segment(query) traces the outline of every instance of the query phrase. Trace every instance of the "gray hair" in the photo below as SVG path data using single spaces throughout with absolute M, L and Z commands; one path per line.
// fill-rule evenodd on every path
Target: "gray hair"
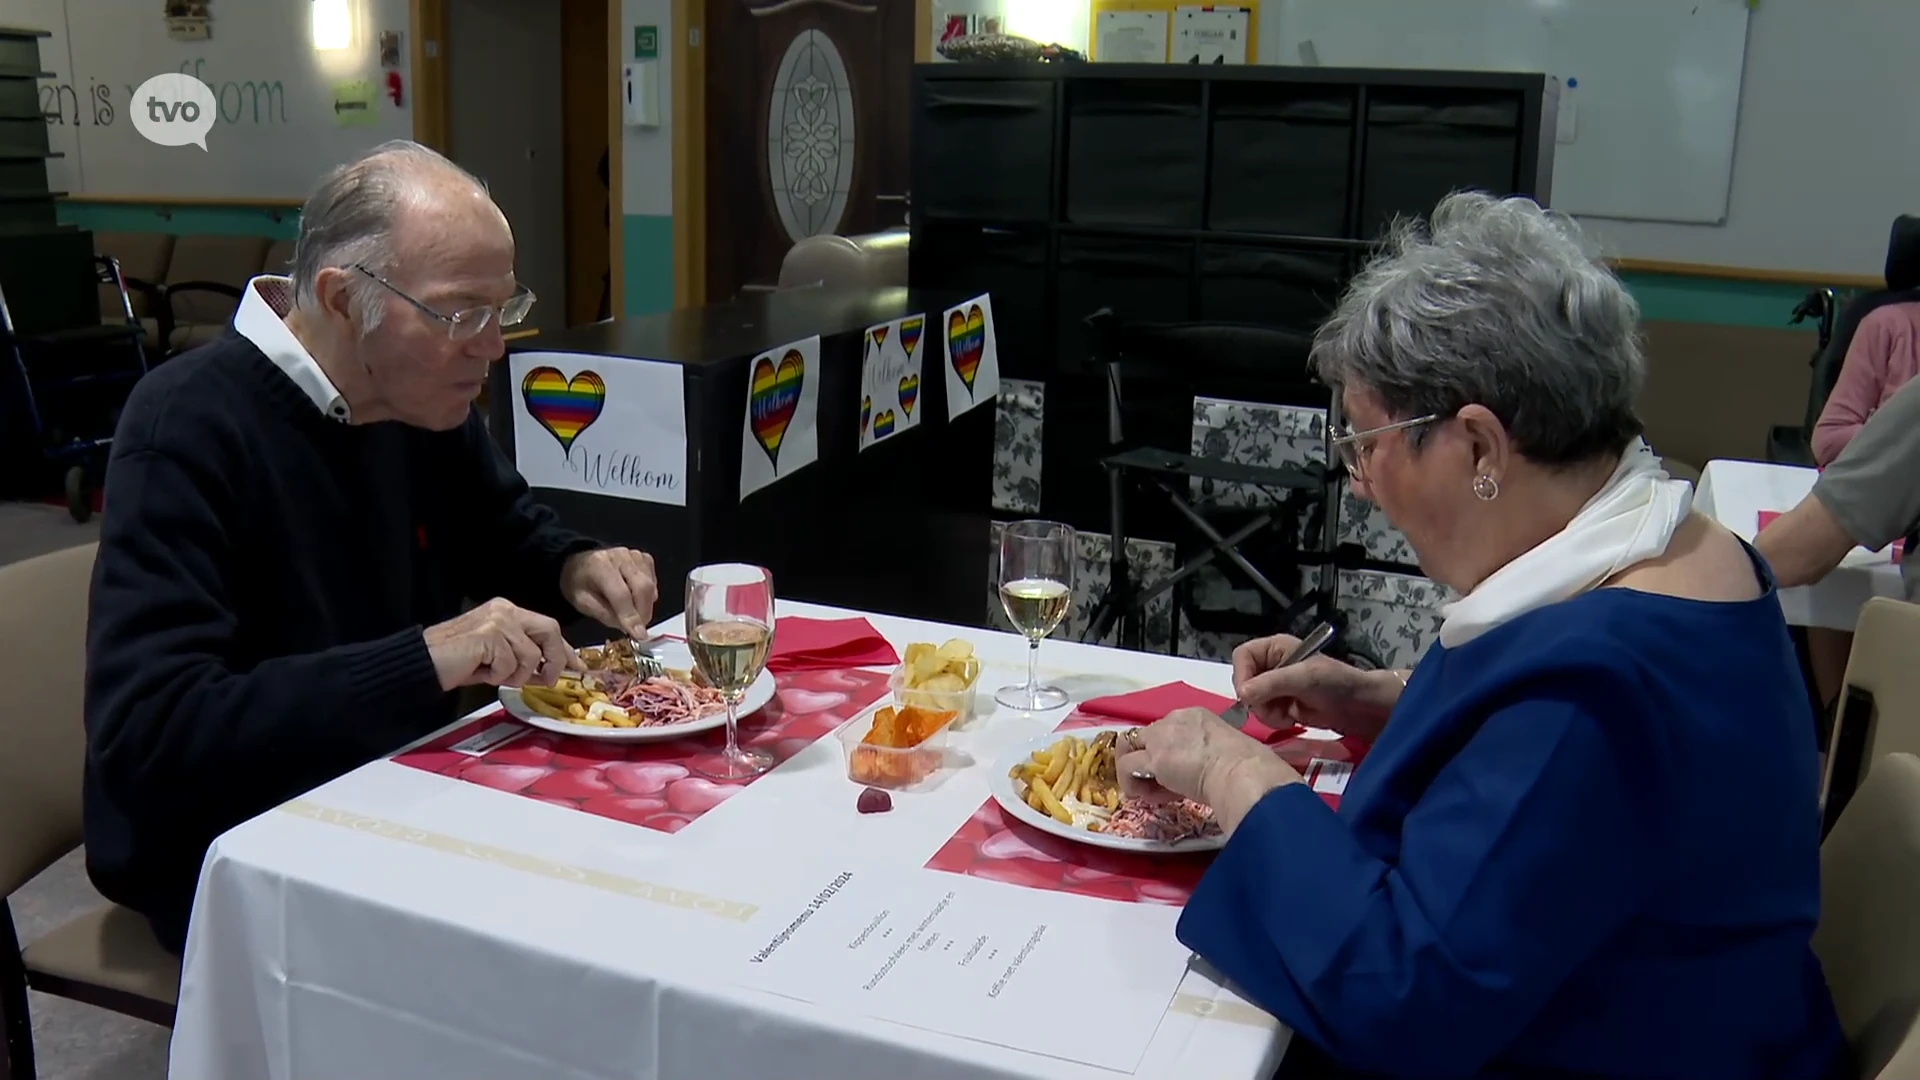
M 419 194 L 421 174 L 437 171 L 471 182 L 477 189 L 486 190 L 482 182 L 438 152 L 410 140 L 393 140 L 377 146 L 360 158 L 328 171 L 302 209 L 291 271 L 295 307 L 317 306 L 316 278 L 322 269 L 360 264 L 381 275 L 392 273 L 399 259 L 392 238 L 400 210 Z M 348 289 L 354 312 L 364 334 L 378 325 L 384 310 L 379 284 L 357 273 Z
M 1620 453 L 1643 429 L 1633 407 L 1646 370 L 1636 301 L 1598 257 L 1573 221 L 1522 197 L 1498 198 L 1478 193 L 1456 193 L 1440 201 L 1428 223 L 1396 221 L 1381 252 L 1355 278 L 1332 316 L 1315 334 L 1311 363 L 1336 392 L 1351 382 L 1375 393 L 1392 419 L 1453 414 L 1468 404 L 1482 404 L 1504 423 L 1521 455 L 1545 465 L 1569 465 Z

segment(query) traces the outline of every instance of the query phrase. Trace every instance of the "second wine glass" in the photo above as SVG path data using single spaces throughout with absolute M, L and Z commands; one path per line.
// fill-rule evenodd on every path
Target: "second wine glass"
M 995 701 L 1006 707 L 1033 713 L 1066 706 L 1069 699 L 1065 690 L 1039 684 L 1037 662 L 1039 643 L 1059 625 L 1071 607 L 1076 540 L 1073 528 L 1053 521 L 1023 521 L 1006 524 L 1001 537 L 999 588 L 1002 604 L 1011 624 L 1029 640 L 1028 673 L 1025 685 L 1003 687 L 995 694 Z
M 768 751 L 739 744 L 737 706 L 764 669 L 773 638 L 774 596 L 771 574 L 763 568 L 746 564 L 720 564 L 695 568 L 687 577 L 685 618 L 688 648 L 703 680 L 721 694 L 726 708 L 726 747 L 719 761 L 710 765 L 695 764 L 692 771 L 715 780 L 744 780 L 767 772 L 775 763 Z

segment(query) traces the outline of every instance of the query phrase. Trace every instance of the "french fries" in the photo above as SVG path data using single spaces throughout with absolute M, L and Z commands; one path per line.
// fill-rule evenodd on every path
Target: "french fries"
M 1067 734 L 1047 748 L 1033 752 L 1028 759 L 1014 766 L 1009 773 L 1009 777 L 1025 787 L 1023 798 L 1029 806 L 1065 824 L 1073 824 L 1076 815 L 1064 803 L 1068 800 L 1110 812 L 1121 804 L 1116 765 L 1116 733 L 1107 730 L 1087 739 Z M 1099 831 L 1100 821 L 1094 820 L 1085 827 Z
M 531 710 L 541 715 L 586 727 L 615 728 L 636 728 L 639 721 L 623 710 L 612 705 L 607 694 L 587 686 L 577 679 L 563 677 L 552 687 L 529 685 L 520 687 L 521 698 Z

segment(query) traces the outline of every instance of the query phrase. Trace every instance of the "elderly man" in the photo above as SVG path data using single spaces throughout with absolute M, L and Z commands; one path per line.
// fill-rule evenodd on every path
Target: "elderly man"
M 304 208 L 291 276 L 251 280 L 227 334 L 154 370 L 129 399 L 116 435 L 90 610 L 86 711 L 85 827 L 89 874 L 104 896 L 144 913 L 169 949 L 182 950 L 196 881 L 207 846 L 224 830 L 446 724 L 460 688 L 553 681 L 574 659 L 556 620 L 581 614 L 631 634 L 645 632 L 658 590 L 649 556 L 600 544 L 558 526 L 490 439 L 473 401 L 502 345 L 501 329 L 524 318 L 534 297 L 516 284 L 511 229 L 478 181 L 439 155 L 411 143 L 391 143 L 327 176 Z

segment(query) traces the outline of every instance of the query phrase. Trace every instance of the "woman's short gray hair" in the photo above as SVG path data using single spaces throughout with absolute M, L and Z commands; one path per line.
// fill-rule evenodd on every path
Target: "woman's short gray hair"
M 462 178 L 485 190 L 480 180 L 434 150 L 406 139 L 385 142 L 360 158 L 327 172 L 303 208 L 290 272 L 296 308 L 317 305 L 316 280 L 322 269 L 360 264 L 381 275 L 392 273 L 399 259 L 392 240 L 399 210 L 422 189 L 418 181 L 423 172 L 442 171 Z M 385 307 L 378 283 L 357 274 L 348 292 L 363 333 L 377 327 Z
M 1646 369 L 1635 302 L 1614 274 L 1600 261 L 1572 220 L 1524 198 L 1458 192 L 1439 202 L 1428 223 L 1397 221 L 1380 252 L 1353 281 L 1331 318 L 1316 332 L 1311 363 L 1335 390 L 1352 383 L 1373 392 L 1393 419 L 1452 414 L 1468 404 L 1480 403 L 1501 419 L 1523 456 L 1546 465 L 1571 464 L 1621 452 L 1643 429 L 1633 407 Z

